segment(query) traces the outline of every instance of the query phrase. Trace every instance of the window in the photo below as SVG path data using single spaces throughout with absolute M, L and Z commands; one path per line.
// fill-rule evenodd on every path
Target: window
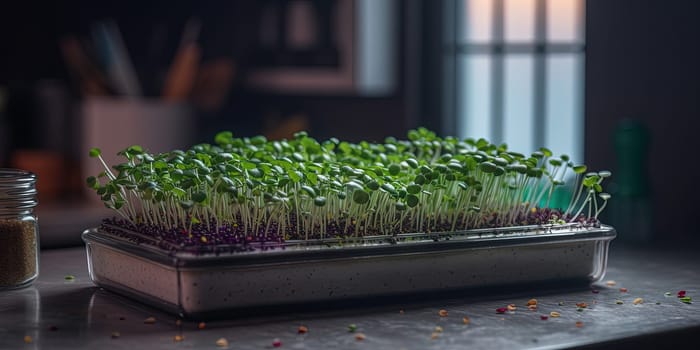
M 583 162 L 583 92 L 585 39 L 584 32 L 585 0 L 446 0 L 444 11 L 445 34 L 444 57 L 446 125 L 453 129 L 448 132 L 461 137 L 486 138 L 495 143 L 506 142 L 511 149 L 521 152 L 531 152 L 543 146 L 551 149 L 556 153 L 567 153 L 574 162 Z

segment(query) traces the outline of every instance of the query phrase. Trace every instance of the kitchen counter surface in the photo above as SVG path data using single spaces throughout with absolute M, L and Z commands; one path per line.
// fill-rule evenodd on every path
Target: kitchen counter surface
M 575 347 L 596 348 L 649 348 L 687 343 L 700 329 L 700 257 L 696 251 L 665 249 L 620 249 L 613 243 L 606 277 L 597 285 L 560 288 L 556 290 L 538 288 L 516 291 L 506 290 L 446 295 L 423 295 L 419 298 L 389 300 L 385 303 L 356 302 L 325 309 L 310 304 L 308 308 L 271 313 L 267 309 L 259 314 L 233 315 L 228 320 L 184 320 L 95 287 L 89 279 L 84 248 L 44 250 L 41 254 L 40 277 L 32 286 L 24 289 L 0 292 L 0 349 L 70 349 L 78 347 L 101 349 L 174 349 L 179 348 L 220 349 L 216 341 L 225 338 L 229 349 L 270 349 L 278 345 L 283 349 L 425 349 L 502 348 L 542 349 Z M 685 304 L 676 296 L 682 289 L 699 303 Z M 500 314 L 495 309 L 514 303 L 516 310 Z M 538 310 L 530 311 L 526 305 L 530 298 L 538 299 Z M 308 333 L 299 334 L 299 326 L 307 327 Z M 560 312 L 560 317 L 550 317 L 552 311 Z M 439 310 L 446 310 L 447 316 L 441 316 Z M 357 329 L 350 333 L 349 326 L 354 325 Z

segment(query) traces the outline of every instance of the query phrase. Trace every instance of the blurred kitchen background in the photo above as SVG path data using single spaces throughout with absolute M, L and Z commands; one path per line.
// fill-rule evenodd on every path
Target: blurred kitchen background
M 39 175 L 41 238 L 44 247 L 80 244 L 79 233 L 108 213 L 83 189 L 84 177 L 99 171 L 86 155 L 90 147 L 101 147 L 106 155 L 136 143 L 156 152 L 212 140 L 216 131 L 229 130 L 240 137 L 261 134 L 277 139 L 307 129 L 313 137 L 380 141 L 389 136 L 403 137 L 408 129 L 424 125 L 444 136 L 484 137 L 527 153 L 544 145 L 596 170 L 610 169 L 614 174 L 606 188 L 614 195 L 603 220 L 619 229 L 619 243 L 640 244 L 697 241 L 696 201 L 699 197 L 697 160 L 700 111 L 700 5 L 694 1 L 663 0 L 314 0 L 124 1 L 13 2 L 0 11 L 0 166 L 30 169 Z

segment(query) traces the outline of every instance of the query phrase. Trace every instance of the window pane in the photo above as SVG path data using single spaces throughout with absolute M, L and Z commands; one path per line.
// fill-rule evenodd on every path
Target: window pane
M 564 153 L 569 155 L 573 161 L 579 163 L 583 161 L 583 136 L 584 132 L 582 96 L 583 88 L 583 56 L 579 54 L 560 54 L 547 57 L 547 86 L 546 127 L 545 142 L 547 147 L 558 153 Z
M 584 0 L 549 0 L 547 3 L 547 16 L 548 20 L 547 27 L 547 33 L 548 41 L 561 42 L 561 41 L 570 42 L 583 42 L 583 31 Z
M 533 87 L 533 56 L 529 54 L 527 55 L 509 55 L 505 57 L 504 115 L 503 136 L 510 149 L 525 153 L 529 153 L 533 151 L 533 126 L 534 128 L 533 107 L 534 96 Z
M 461 3 L 458 5 L 461 15 L 457 24 L 461 24 L 459 39 L 461 42 L 472 41 L 478 41 L 483 42 L 492 40 L 493 8 L 494 0 L 461 0 Z
M 535 26 L 535 20 L 536 0 L 504 0 L 504 13 L 505 37 L 506 41 L 523 41 L 530 42 L 534 40 Z
M 458 102 L 459 137 L 490 138 L 491 132 L 491 102 L 490 98 L 491 88 L 491 57 L 486 55 L 468 55 L 460 58 L 459 65 L 459 81 L 457 98 Z

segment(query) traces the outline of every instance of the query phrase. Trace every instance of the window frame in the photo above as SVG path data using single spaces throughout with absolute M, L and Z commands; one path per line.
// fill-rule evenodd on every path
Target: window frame
M 533 123 L 539 127 L 532 128 L 532 148 L 544 146 L 547 142 L 546 127 L 548 98 L 547 93 L 548 72 L 547 59 L 560 54 L 569 54 L 581 59 L 580 71 L 575 72 L 580 80 L 574 82 L 579 84 L 580 114 L 580 128 L 579 161 L 583 161 L 585 107 L 583 103 L 585 96 L 585 55 L 586 49 L 585 36 L 586 0 L 582 0 L 578 3 L 580 16 L 580 41 L 552 41 L 547 39 L 547 3 L 554 0 L 535 0 L 534 29 L 534 37 L 532 41 L 524 42 L 505 41 L 505 0 L 492 0 L 492 17 L 491 40 L 487 42 L 460 42 L 460 31 L 464 29 L 465 0 L 444 0 L 442 11 L 442 27 L 439 31 L 442 37 L 441 68 L 442 81 L 441 122 L 444 134 L 460 134 L 467 116 L 460 116 L 460 96 L 467 96 L 466 86 L 461 80 L 464 75 L 459 60 L 470 55 L 488 55 L 491 61 L 490 74 L 491 83 L 489 95 L 491 116 L 491 134 L 482 136 L 498 143 L 503 142 L 505 113 L 505 60 L 510 55 L 524 54 L 531 55 L 533 63 L 532 78 L 533 86 L 532 99 L 532 111 Z

